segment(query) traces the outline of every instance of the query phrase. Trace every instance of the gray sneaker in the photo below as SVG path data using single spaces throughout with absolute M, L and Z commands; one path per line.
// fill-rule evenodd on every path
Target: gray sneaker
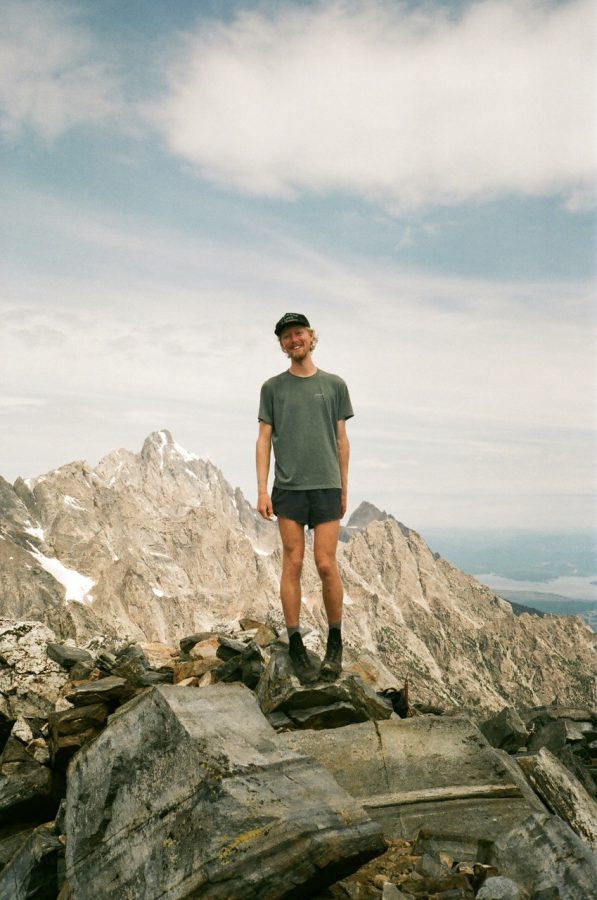
M 340 676 L 342 669 L 342 641 L 341 632 L 337 629 L 331 629 L 328 636 L 325 658 L 322 664 L 320 674 L 321 679 L 327 681 L 334 681 Z
M 294 671 L 302 685 L 312 683 L 318 680 L 318 672 L 311 662 L 303 643 L 302 638 L 299 632 L 294 632 L 289 639 L 289 654 Z

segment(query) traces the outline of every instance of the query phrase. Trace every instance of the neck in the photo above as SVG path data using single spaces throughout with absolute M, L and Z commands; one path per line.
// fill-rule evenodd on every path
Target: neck
M 288 371 L 292 374 L 299 377 L 308 377 L 313 375 L 316 373 L 317 369 L 312 359 L 310 353 L 303 359 L 298 361 L 292 360 Z

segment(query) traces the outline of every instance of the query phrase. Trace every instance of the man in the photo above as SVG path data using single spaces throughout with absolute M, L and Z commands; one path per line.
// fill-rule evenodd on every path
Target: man
M 274 327 L 282 350 L 290 360 L 289 369 L 265 382 L 261 389 L 256 457 L 258 488 L 258 512 L 267 520 L 276 514 L 283 547 L 283 561 L 280 594 L 289 640 L 289 653 L 295 672 L 303 684 L 317 680 L 318 674 L 307 655 L 299 629 L 301 598 L 300 580 L 305 546 L 305 526 L 314 530 L 314 559 L 322 584 L 322 591 L 329 629 L 325 657 L 318 677 L 332 681 L 340 674 L 342 666 L 342 640 L 341 633 L 343 590 L 336 563 L 336 552 L 340 520 L 346 512 L 349 447 L 345 421 L 353 415 L 348 390 L 343 380 L 316 367 L 311 356 L 318 338 L 304 314 L 286 313 Z M 275 477 L 271 498 L 268 492 L 268 478 L 272 445 L 275 459 Z

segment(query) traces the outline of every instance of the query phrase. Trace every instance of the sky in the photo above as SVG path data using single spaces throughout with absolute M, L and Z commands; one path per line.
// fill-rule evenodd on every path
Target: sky
M 33 477 L 78 458 L 92 463 L 121 446 L 137 452 L 149 432 L 168 427 L 180 445 L 212 461 L 255 505 L 254 449 L 261 382 L 288 367 L 273 334 L 275 322 L 287 311 L 305 313 L 319 334 L 315 363 L 347 380 L 356 416 L 347 425 L 351 446 L 349 511 L 368 499 L 413 528 L 585 531 L 595 527 L 596 149 L 595 12 L 592 1 L 483 0 L 467 3 L 328 0 L 324 2 L 232 2 L 228 0 L 0 0 L 0 475 Z

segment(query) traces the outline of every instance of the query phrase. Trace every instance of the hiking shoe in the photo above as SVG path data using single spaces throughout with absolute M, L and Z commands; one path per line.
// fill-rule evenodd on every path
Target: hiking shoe
M 328 637 L 325 657 L 321 667 L 320 678 L 326 681 L 333 681 L 341 675 L 342 667 L 342 643 L 341 632 L 337 629 L 332 629 L 329 633 Z
M 312 683 L 318 680 L 318 674 L 310 659 L 304 646 L 299 632 L 295 632 L 290 636 L 289 643 L 289 655 L 295 673 L 301 683 L 304 684 Z

